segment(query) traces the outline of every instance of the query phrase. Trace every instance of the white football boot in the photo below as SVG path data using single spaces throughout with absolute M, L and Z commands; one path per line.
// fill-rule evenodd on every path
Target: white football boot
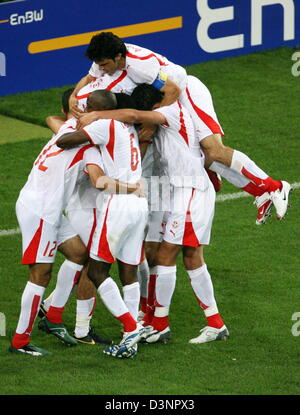
M 280 191 L 279 189 L 275 191 L 270 193 L 272 201 L 276 210 L 276 218 L 277 220 L 281 220 L 285 215 L 288 207 L 288 200 L 289 194 L 291 190 L 291 186 L 288 182 L 284 181 L 281 181 L 282 185 L 282 189 Z
M 200 335 L 197 337 L 190 340 L 189 343 L 194 344 L 204 343 L 213 341 L 218 340 L 226 340 L 229 336 L 229 332 L 225 325 L 224 325 L 219 329 L 213 327 L 207 326 L 200 330 Z
M 257 209 L 257 213 L 256 224 L 259 225 L 265 224 L 267 219 L 270 215 L 270 211 L 273 205 L 273 200 L 272 202 L 271 195 L 267 192 L 266 192 L 260 196 L 256 197 L 254 202 L 252 202 L 256 205 Z
M 149 332 L 147 334 L 145 338 L 145 342 L 148 343 L 155 343 L 159 342 L 163 343 L 167 343 L 168 341 L 171 337 L 171 331 L 169 327 L 168 327 L 161 331 L 159 331 L 155 329 L 151 326 L 146 326 L 151 328 Z

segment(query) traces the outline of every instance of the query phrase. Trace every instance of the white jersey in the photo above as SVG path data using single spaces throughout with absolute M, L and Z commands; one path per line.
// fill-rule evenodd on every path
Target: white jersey
M 55 225 L 59 223 L 62 211 L 66 208 L 68 202 L 77 184 L 83 178 L 85 169 L 88 164 L 95 164 L 101 167 L 101 158 L 99 153 L 99 149 L 91 144 L 81 146 L 68 150 L 62 149 L 56 146 L 56 142 L 59 137 L 65 133 L 74 131 L 76 126 L 76 119 L 72 118 L 63 125 L 58 134 L 51 139 L 45 146 L 35 161 L 26 183 L 20 192 L 19 199 L 23 205 L 38 216 L 51 224 Z
M 137 133 L 133 125 L 128 124 L 113 120 L 108 119 L 104 119 L 93 122 L 82 130 L 88 135 L 92 144 L 98 145 L 100 147 L 105 174 L 111 178 L 129 183 L 135 183 L 140 180 L 142 172 L 141 163 L 141 158 Z
M 193 122 L 188 111 L 178 101 L 171 105 L 154 110 L 160 112 L 166 119 L 166 123 L 160 125 L 157 134 L 158 138 L 156 145 L 161 157 L 161 163 L 162 175 L 168 176 L 172 185 L 176 187 L 193 187 L 203 191 L 208 187 L 208 177 L 204 168 L 204 156 L 200 148 L 199 142 L 196 137 Z
M 102 89 L 110 90 L 115 93 L 124 93 L 130 95 L 136 86 L 136 85 L 127 74 L 126 70 L 118 70 L 111 76 L 105 73 L 101 73 L 98 71 L 98 75 L 96 79 L 92 82 L 81 88 L 76 97 L 78 101 L 78 109 L 85 110 L 86 106 L 86 102 L 89 95 L 96 90 L 104 90 Z
M 160 73 L 164 73 L 182 89 L 186 88 L 187 80 L 187 75 L 184 68 L 171 62 L 165 57 L 148 49 L 131 44 L 126 43 L 127 52 L 126 55 L 126 62 L 124 70 L 126 70 L 129 78 L 136 84 L 143 84 L 141 83 L 153 84 L 158 78 L 159 80 Z M 98 79 L 104 72 L 100 70 L 97 64 L 93 63 L 88 74 Z

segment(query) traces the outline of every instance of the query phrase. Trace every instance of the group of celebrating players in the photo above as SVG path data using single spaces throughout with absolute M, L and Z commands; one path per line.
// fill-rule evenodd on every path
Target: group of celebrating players
M 216 116 L 210 92 L 200 80 L 187 74 L 184 68 L 147 49 L 126 43 L 109 31 L 93 36 L 85 54 L 93 63 L 88 74 L 80 80 L 74 89 L 66 91 L 63 97 L 64 117 L 48 116 L 47 123 L 54 134 L 38 156 L 16 203 L 16 212 L 22 235 L 23 264 L 29 265 L 29 278 L 22 295 L 20 317 L 9 350 L 13 352 L 41 356 L 50 353 L 30 343 L 30 337 L 36 317 L 40 316 L 39 329 L 55 336 L 71 347 L 79 343 L 104 345 L 104 353 L 114 357 L 128 358 L 137 355 L 138 342 L 167 342 L 171 336 L 168 317 L 176 282 L 176 261 L 180 252 L 195 295 L 207 321 L 207 325 L 189 343 L 202 343 L 229 338 L 229 332 L 218 310 L 211 277 L 204 259 L 203 247 L 209 244 L 214 213 L 215 195 L 221 186 L 221 176 L 254 197 L 257 208 L 256 225 L 264 224 L 274 207 L 278 221 L 286 215 L 291 187 L 289 183 L 272 179 L 245 154 L 224 145 L 222 139 L 223 131 Z M 90 324 L 94 309 L 97 293 L 107 308 L 122 325 L 123 337 L 118 345 L 94 332 Z M 63 311 L 74 286 L 77 286 L 76 321 L 73 335 L 69 334 L 63 323 Z M 66 257 L 60 268 L 54 291 L 43 301 L 44 292 L 49 283 L 57 249 Z M 116 260 L 123 293 L 109 273 L 111 266 Z

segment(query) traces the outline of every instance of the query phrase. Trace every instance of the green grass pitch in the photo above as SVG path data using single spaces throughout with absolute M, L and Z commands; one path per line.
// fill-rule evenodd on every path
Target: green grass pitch
M 265 226 L 259 227 L 255 225 L 256 210 L 250 197 L 217 203 L 211 243 L 205 250 L 206 261 L 212 276 L 219 309 L 231 334 L 228 341 L 197 345 L 188 344 L 189 339 L 196 336 L 206 322 L 194 297 L 180 258 L 178 264 L 177 284 L 171 310 L 170 320 L 173 337 L 168 344 L 140 345 L 137 358 L 122 361 L 103 355 L 101 347 L 80 345 L 74 348 L 67 348 L 55 338 L 38 331 L 36 321 L 32 336 L 32 342 L 52 352 L 51 356 L 39 358 L 9 354 L 7 350 L 18 320 L 21 295 L 28 276 L 27 268 L 20 265 L 21 253 L 21 234 L 3 235 L 1 230 L 17 228 L 14 206 L 19 192 L 26 180 L 34 159 L 50 135 L 45 126 L 44 120 L 48 114 L 59 114 L 61 93 L 64 88 L 55 88 L 49 90 L 4 97 L 0 101 L 0 166 L 0 209 L 0 312 L 5 314 L 7 321 L 6 336 L 0 337 L 0 395 L 49 395 L 53 394 L 96 395 L 209 395 L 297 395 L 300 391 L 299 368 L 300 361 L 299 346 L 300 338 L 292 335 L 292 315 L 300 311 L 299 278 L 300 261 L 299 257 L 300 211 L 298 190 L 293 191 L 289 213 L 284 221 L 276 222 L 273 216 Z M 199 77 L 211 89 L 217 114 L 225 132 L 224 143 L 246 153 L 272 177 L 295 183 L 300 182 L 299 107 L 300 79 L 292 76 L 291 71 L 293 49 L 284 48 L 273 51 L 193 65 L 187 71 Z M 92 323 L 96 330 L 118 342 L 120 338 L 120 324 L 108 313 L 99 298 Z M 64 317 L 67 328 L 72 332 L 75 318 L 75 295 L 66 306 Z M 45 295 L 54 287 L 56 274 L 63 257 L 58 255 L 51 283 Z M 238 192 L 233 186 L 225 182 L 221 194 Z M 117 279 L 117 273 L 114 267 L 112 275 Z

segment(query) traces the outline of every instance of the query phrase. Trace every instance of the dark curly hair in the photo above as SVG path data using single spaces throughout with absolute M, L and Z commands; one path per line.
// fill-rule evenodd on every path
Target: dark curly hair
M 93 36 L 87 49 L 85 54 L 91 61 L 97 62 L 106 59 L 114 59 L 120 52 L 123 58 L 127 52 L 126 46 L 122 39 L 118 37 L 111 32 L 102 32 Z
M 152 110 L 153 106 L 156 104 L 161 102 L 165 94 L 152 86 L 148 84 L 139 84 L 133 91 L 131 96 L 134 100 L 136 105 L 137 110 Z

